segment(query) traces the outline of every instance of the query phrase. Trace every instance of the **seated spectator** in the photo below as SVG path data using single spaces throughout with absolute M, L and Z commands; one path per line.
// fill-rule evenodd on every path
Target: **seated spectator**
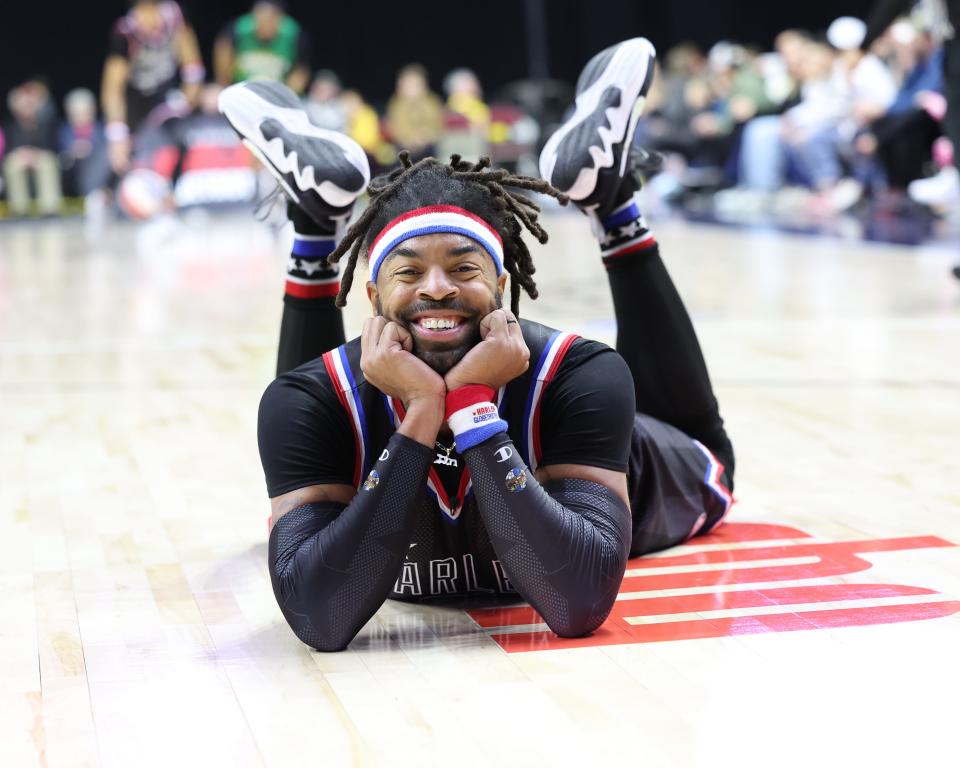
M 903 19 L 891 26 L 882 40 L 889 48 L 897 68 L 904 75 L 897 95 L 885 114 L 875 120 L 856 137 L 854 144 L 858 162 L 875 158 L 879 161 L 883 183 L 895 191 L 905 191 L 910 182 L 923 177 L 927 166 L 931 161 L 933 143 L 941 133 L 940 124 L 947 105 L 943 97 L 943 53 L 929 33 L 917 31 L 910 21 Z
M 666 59 L 669 70 L 665 76 L 663 89 L 657 88 L 656 81 L 648 99 L 651 115 L 642 126 L 640 144 L 669 155 L 665 178 L 672 177 L 671 186 L 677 189 L 720 186 L 736 180 L 735 159 L 743 125 L 759 113 L 769 109 L 770 101 L 766 94 L 764 81 L 755 55 L 743 47 L 729 42 L 715 44 L 705 60 L 693 45 L 688 43 L 668 52 Z
M 341 96 L 341 82 L 338 76 L 331 70 L 320 70 L 315 75 L 304 105 L 306 111 L 312 123 L 322 128 L 338 131 L 345 131 L 347 126 L 347 115 Z
M 693 156 L 698 140 L 691 123 L 696 116 L 710 107 L 711 97 L 706 80 L 706 60 L 698 48 L 692 43 L 684 43 L 666 52 L 663 76 L 655 76 L 648 98 L 647 116 L 640 123 L 637 141 L 653 150 L 676 153 L 686 157 Z
M 109 182 L 110 170 L 103 127 L 97 119 L 97 109 L 96 98 L 90 90 L 79 88 L 68 93 L 64 101 L 64 109 L 67 120 L 60 130 L 60 157 L 64 190 L 68 196 L 85 197 L 94 191 L 104 189 Z
M 854 158 L 853 143 L 857 134 L 886 112 L 896 97 L 896 84 L 888 67 L 875 55 L 863 52 L 860 47 L 866 33 L 866 23 L 853 17 L 841 17 L 832 23 L 827 32 L 828 40 L 837 52 L 831 83 L 836 94 L 838 109 L 835 125 L 828 126 L 823 132 L 810 137 L 809 144 L 821 144 L 815 150 L 804 153 L 811 185 L 819 194 L 818 204 L 825 213 L 847 209 L 860 198 L 863 186 L 859 178 L 846 178 L 844 165 L 851 166 L 850 170 L 867 181 L 870 173 L 857 167 Z
M 488 154 L 491 122 L 491 113 L 489 107 L 483 102 L 481 85 L 475 73 L 468 69 L 457 69 L 449 73 L 444 79 L 444 89 L 447 95 L 447 112 L 444 123 L 444 132 L 437 149 L 439 156 L 448 157 L 453 154 L 458 154 L 468 159 L 477 160 L 480 156 Z
M 396 153 L 393 148 L 384 138 L 380 129 L 380 119 L 375 110 L 365 102 L 361 94 L 355 90 L 347 90 L 342 92 L 340 99 L 346 119 L 345 132 L 364 149 L 368 156 L 372 169 L 384 169 L 396 161 Z
M 194 205 L 224 205 L 248 202 L 254 199 L 257 189 L 256 173 L 250 164 L 249 156 L 240 139 L 227 120 L 218 110 L 218 98 L 222 87 L 211 82 L 203 87 L 198 109 L 178 123 L 176 134 L 176 146 L 161 147 L 151 158 L 153 168 L 166 177 L 171 179 L 174 201 L 178 208 Z
M 55 215 L 60 212 L 62 200 L 60 173 L 57 157 L 58 120 L 47 86 L 41 79 L 35 78 L 15 87 L 7 97 L 11 118 L 3 128 L 7 144 L 7 153 L 2 164 L 10 213 L 14 216 L 26 216 L 30 211 L 30 187 L 31 179 L 36 190 L 37 204 L 41 215 Z
M 831 45 L 812 40 L 803 41 L 797 69 L 800 82 L 800 101 L 777 118 L 760 123 L 753 121 L 746 131 L 741 166 L 741 181 L 750 188 L 771 192 L 780 189 L 788 178 L 812 189 L 820 195 L 820 206 L 824 208 L 844 208 L 857 196 L 857 185 L 840 185 L 844 178 L 844 158 L 852 155 L 852 144 L 857 132 L 884 113 L 893 101 L 897 89 L 888 68 L 874 55 L 861 53 L 858 47 L 866 30 L 862 21 L 848 17 L 835 20 L 828 33 Z
M 781 135 L 781 115 L 801 102 L 803 85 L 810 71 L 807 53 L 813 46 L 811 38 L 804 32 L 797 30 L 784 30 L 775 39 L 774 52 L 764 57 L 761 65 L 766 73 L 766 93 L 769 105 L 766 114 L 759 115 L 746 124 L 742 136 L 738 177 L 740 187 L 746 190 L 765 193 L 774 192 L 783 184 L 785 171 Z
M 214 71 L 217 82 L 224 87 L 233 83 L 251 79 L 265 79 L 283 82 L 298 94 L 302 94 L 309 80 L 310 64 L 309 39 L 299 23 L 286 13 L 283 0 L 259 0 L 253 4 L 251 12 L 230 22 L 217 38 L 214 48 Z
M 477 76 L 472 70 L 462 68 L 451 71 L 445 78 L 443 86 L 447 96 L 447 108 L 452 111 L 465 117 L 478 133 L 486 134 L 489 129 L 490 121 L 490 110 L 483 100 L 482 86 Z
M 443 131 L 443 105 L 438 96 L 430 91 L 425 68 L 419 64 L 409 64 L 398 72 L 395 92 L 388 102 L 386 124 L 390 137 L 400 148 L 407 149 L 415 160 L 434 153 L 435 146 Z
M 806 45 L 806 54 L 801 73 L 802 82 L 800 103 L 785 112 L 781 118 L 779 148 L 781 155 L 775 166 L 778 175 L 773 184 L 774 190 L 783 185 L 788 163 L 792 166 L 796 180 L 809 187 L 825 189 L 840 179 L 839 159 L 836 150 L 837 128 L 845 113 L 845 89 L 837 74 L 840 63 L 833 48 L 823 42 L 811 41 Z

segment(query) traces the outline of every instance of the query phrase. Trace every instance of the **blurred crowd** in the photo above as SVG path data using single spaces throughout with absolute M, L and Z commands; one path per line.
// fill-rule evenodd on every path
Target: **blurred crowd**
M 479 78 L 467 68 L 445 74 L 441 96 L 432 90 L 428 71 L 413 62 L 398 71 L 393 95 L 373 105 L 329 68 L 313 72 L 309 36 L 280 0 L 257 0 L 248 13 L 225 24 L 210 54 L 212 73 L 207 72 L 196 36 L 173 0 L 136 0 L 110 31 L 99 96 L 84 88 L 69 91 L 59 109 L 45 80 L 38 76 L 13 88 L 7 96 L 8 116 L 0 125 L 3 190 L 0 210 L 10 216 L 53 216 L 85 205 L 88 213 L 127 199 L 138 216 L 137 202 L 152 185 L 164 190 L 170 206 L 239 202 L 257 196 L 256 166 L 216 108 L 219 89 L 244 79 L 265 78 L 283 81 L 300 96 L 314 124 L 351 135 L 367 152 L 374 171 L 393 165 L 400 147 L 419 155 L 491 155 L 496 163 L 535 175 L 538 148 L 572 100 L 570 86 L 552 81 L 517 81 L 486 101 Z M 941 44 L 929 21 L 915 14 L 898 20 L 876 39 L 868 39 L 866 24 L 854 18 L 837 19 L 824 34 L 790 29 L 779 34 L 769 53 L 733 42 L 719 42 L 706 52 L 688 42 L 663 53 L 635 142 L 664 156 L 663 166 L 648 185 L 661 199 L 682 204 L 692 196 L 709 192 L 721 207 L 746 210 L 798 207 L 828 214 L 846 210 L 863 200 L 906 195 L 925 206 L 944 207 L 960 202 L 960 188 L 950 143 L 941 133 L 946 110 Z
M 498 163 L 534 173 L 539 127 L 520 97 L 487 104 L 478 77 L 468 69 L 455 69 L 442 78 L 443 97 L 432 91 L 427 71 L 420 64 L 407 64 L 397 73 L 395 90 L 379 111 L 330 69 L 312 72 L 309 36 L 280 0 L 257 0 L 248 13 L 226 24 L 216 39 L 210 58 L 214 66 L 209 78 L 195 34 L 177 4 L 171 0 L 134 0 L 129 11 L 115 23 L 110 33 L 99 97 L 84 87 L 68 92 L 60 110 L 44 77 L 35 77 L 13 88 L 7 96 L 8 117 L 0 123 L 0 154 L 3 166 L 0 216 L 55 216 L 67 210 L 101 211 L 116 200 L 126 212 L 141 218 L 152 214 L 150 190 L 164 190 L 171 206 L 241 202 L 256 196 L 258 180 L 255 165 L 217 109 L 217 96 L 221 88 L 246 79 L 261 78 L 283 81 L 301 98 L 314 124 L 349 134 L 367 151 L 374 171 L 394 164 L 401 147 L 418 156 L 432 153 L 472 155 L 491 154 Z
M 866 23 L 851 17 L 838 18 L 822 36 L 799 30 L 785 30 L 777 36 L 773 52 L 764 52 L 730 42 L 720 42 L 706 52 L 689 43 L 675 47 L 660 58 L 663 68 L 652 89 L 636 142 L 665 156 L 664 170 L 652 183 L 665 199 L 681 199 L 705 190 L 715 194 L 717 206 L 743 211 L 791 208 L 829 214 L 845 211 L 866 198 L 877 200 L 902 197 L 930 207 L 952 206 L 960 199 L 960 191 L 952 148 L 942 129 L 947 106 L 944 94 L 942 45 L 921 16 L 899 19 L 874 41 L 868 40 Z

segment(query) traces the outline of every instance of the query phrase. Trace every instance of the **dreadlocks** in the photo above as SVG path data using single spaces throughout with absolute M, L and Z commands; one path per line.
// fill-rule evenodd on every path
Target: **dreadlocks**
M 349 229 L 327 260 L 336 263 L 349 250 L 348 260 L 341 278 L 341 287 L 335 303 L 339 308 L 345 305 L 361 250 L 393 219 L 410 210 L 426 205 L 455 204 L 472 212 L 489 223 L 498 231 L 504 243 L 504 267 L 511 277 L 511 310 L 518 315 L 521 287 L 534 300 L 538 293 L 533 277 L 535 266 L 521 235 L 523 226 L 541 243 L 546 243 L 549 237 L 538 222 L 539 205 L 507 188 L 529 190 L 552 196 L 565 206 L 568 197 L 542 180 L 526 176 L 512 175 L 507 170 L 492 168 L 489 157 L 481 157 L 476 164 L 453 154 L 448 165 L 433 157 L 426 157 L 414 163 L 405 149 L 399 155 L 401 165 L 387 175 L 374 178 L 368 187 L 370 202 L 365 211 Z

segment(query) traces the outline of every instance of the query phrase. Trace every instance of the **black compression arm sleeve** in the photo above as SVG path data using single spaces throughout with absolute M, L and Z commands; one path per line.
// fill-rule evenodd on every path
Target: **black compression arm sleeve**
M 497 554 L 516 590 L 537 610 L 555 634 L 571 637 L 590 633 L 604 622 L 612 607 L 626 568 L 631 532 L 631 514 L 622 500 L 605 486 L 585 480 L 571 479 L 549 481 L 542 487 L 521 460 L 507 433 L 502 433 L 465 452 L 481 514 Z
M 393 435 L 367 481 L 347 506 L 330 502 L 306 504 L 287 513 L 274 524 L 269 543 L 269 564 L 274 593 L 285 618 L 301 641 L 323 652 L 343 649 L 383 603 L 395 581 L 413 534 L 428 469 L 434 456 L 431 449 L 400 434 Z

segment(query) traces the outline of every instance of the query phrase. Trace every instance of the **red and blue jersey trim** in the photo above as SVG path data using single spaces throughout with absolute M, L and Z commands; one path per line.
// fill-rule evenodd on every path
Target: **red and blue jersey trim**
M 710 490 L 724 505 L 724 510 L 721 516 L 712 524 L 708 530 L 713 530 L 721 524 L 728 514 L 735 501 L 732 493 L 722 482 L 720 478 L 725 469 L 723 465 L 706 446 L 694 439 L 692 443 L 707 457 L 708 463 L 703 482 Z
M 451 523 L 457 523 L 464 503 L 467 498 L 472 492 L 472 480 L 469 470 L 465 466 L 462 472 L 455 497 L 448 495 L 435 469 L 432 465 L 428 471 L 426 483 L 428 491 L 436 500 L 445 521 Z M 402 402 L 385 394 L 383 398 L 388 416 L 395 430 L 405 417 L 405 410 Z M 497 406 L 501 405 L 505 392 L 505 387 L 501 387 L 497 396 Z
M 356 391 L 357 387 L 346 353 L 345 347 L 341 346 L 322 355 L 325 368 L 337 394 L 338 399 L 350 418 L 354 434 L 355 456 L 353 482 L 358 489 L 368 470 L 368 433 L 366 419 L 361 401 Z
M 542 455 L 540 441 L 540 415 L 543 393 L 556 374 L 561 363 L 574 341 L 580 338 L 578 335 L 556 331 L 550 338 L 544 348 L 534 369 L 524 413 L 523 450 L 529 469 L 535 471 Z

